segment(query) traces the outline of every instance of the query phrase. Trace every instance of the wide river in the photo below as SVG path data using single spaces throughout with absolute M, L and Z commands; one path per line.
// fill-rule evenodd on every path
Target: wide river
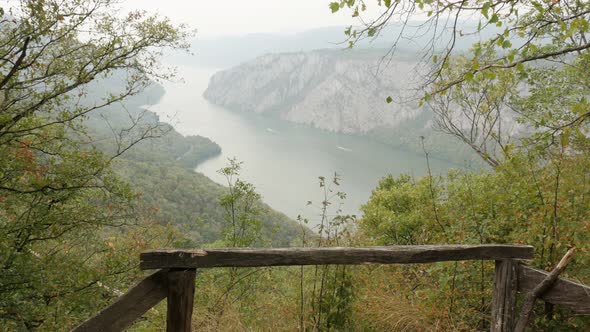
M 208 68 L 179 67 L 185 83 L 163 83 L 166 93 L 159 103 L 149 108 L 160 115 L 161 120 L 173 124 L 178 131 L 185 135 L 200 135 L 209 138 L 221 146 L 222 154 L 199 165 L 195 170 L 221 184 L 225 184 L 224 179 L 216 171 L 226 165 L 228 158 L 235 157 L 243 162 L 242 178 L 254 184 L 266 203 L 294 219 L 299 215 L 309 218 L 312 225 L 317 222 L 322 195 L 318 180 L 319 175 L 330 179 L 335 172 L 341 176 L 341 185 L 336 189 L 348 195 L 342 207 L 343 213 L 360 215 L 360 205 L 367 202 L 372 190 L 378 183 L 379 179 L 388 174 L 396 175 L 405 173 L 418 177 L 427 173 L 426 162 L 424 155 L 404 151 L 361 137 L 331 133 L 253 114 L 231 111 L 210 103 L 202 97 L 211 76 L 217 70 Z M 432 172 L 441 173 L 458 166 L 441 160 L 431 160 Z M 332 214 L 339 205 L 336 201 L 332 206 Z M 313 205 L 307 207 L 307 201 L 313 201 Z

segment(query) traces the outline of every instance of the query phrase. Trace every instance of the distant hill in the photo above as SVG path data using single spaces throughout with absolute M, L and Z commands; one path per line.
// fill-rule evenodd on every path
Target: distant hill
M 321 49 L 346 49 L 348 45 L 344 32 L 345 26 L 335 26 L 315 29 L 303 32 L 290 34 L 248 34 L 240 36 L 231 36 L 208 39 L 201 38 L 198 34 L 191 42 L 191 49 L 192 55 L 177 53 L 167 54 L 167 61 L 174 64 L 218 68 L 229 68 L 266 54 L 292 52 L 304 52 Z M 397 39 L 403 27 L 394 25 L 386 27 L 376 38 L 366 38 L 358 42 L 354 47 L 360 49 L 379 49 L 383 51 L 389 50 L 392 45 L 396 42 L 398 52 L 415 52 L 431 46 L 432 35 L 425 32 L 426 27 L 421 27 L 421 21 L 408 24 L 403 33 L 407 38 Z M 467 50 L 473 43 L 491 36 L 502 31 L 499 27 L 498 29 L 487 29 L 485 35 L 473 34 L 467 34 L 460 37 L 455 44 L 456 50 Z M 444 49 L 450 40 L 451 30 L 437 30 L 437 38 L 435 38 L 435 48 Z M 458 24 L 458 31 L 471 32 L 476 30 L 477 22 L 465 21 Z

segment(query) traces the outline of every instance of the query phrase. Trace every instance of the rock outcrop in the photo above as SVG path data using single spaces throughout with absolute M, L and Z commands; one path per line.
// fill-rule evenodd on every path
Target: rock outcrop
M 232 109 L 273 115 L 292 122 L 310 125 L 325 130 L 346 133 L 366 133 L 378 128 L 395 128 L 418 117 L 423 111 L 414 103 L 386 103 L 386 99 L 389 95 L 395 100 L 406 100 L 410 95 L 413 84 L 411 77 L 416 77 L 415 69 L 417 61 L 409 57 L 402 57 L 390 59 L 383 58 L 384 51 L 356 50 L 358 51 L 332 50 L 324 50 L 302 53 L 289 53 L 265 55 L 227 70 L 218 72 L 211 78 L 208 88 L 204 94 L 205 98 L 216 104 Z

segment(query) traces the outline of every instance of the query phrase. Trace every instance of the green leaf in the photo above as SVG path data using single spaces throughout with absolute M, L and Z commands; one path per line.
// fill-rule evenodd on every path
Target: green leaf
M 487 19 L 488 17 L 489 19 L 488 14 L 488 10 L 490 9 L 490 5 L 492 5 L 488 2 L 486 2 L 483 6 L 481 10 L 482 15 Z
M 515 57 L 514 53 L 510 53 L 507 57 L 508 62 L 513 62 L 515 58 Z
M 496 78 L 496 74 L 492 71 L 488 70 L 484 72 L 484 76 L 488 79 L 493 80 Z
M 489 21 L 490 24 L 495 23 L 499 21 L 499 18 L 497 14 L 493 14 L 490 20 Z
M 333 13 L 337 12 L 340 8 L 340 4 L 337 2 L 333 2 L 329 4 L 329 8 L 330 8 L 332 13 Z

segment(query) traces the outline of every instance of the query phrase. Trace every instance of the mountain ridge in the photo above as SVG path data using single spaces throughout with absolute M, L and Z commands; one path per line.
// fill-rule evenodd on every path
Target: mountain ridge
M 377 51 L 360 53 L 355 51 L 348 52 L 319 50 L 319 51 L 262 55 L 254 60 L 217 73 L 211 79 L 203 97 L 214 103 L 232 109 L 260 113 L 274 113 L 285 120 L 308 125 L 325 130 L 344 133 L 364 133 L 382 126 L 393 128 L 407 120 L 415 118 L 422 110 L 415 104 L 386 104 L 387 97 L 393 94 L 400 99 L 407 99 L 411 96 L 408 88 L 412 83 L 403 77 L 412 77 L 414 68 L 417 63 L 408 58 L 398 58 L 382 68 L 382 53 Z

